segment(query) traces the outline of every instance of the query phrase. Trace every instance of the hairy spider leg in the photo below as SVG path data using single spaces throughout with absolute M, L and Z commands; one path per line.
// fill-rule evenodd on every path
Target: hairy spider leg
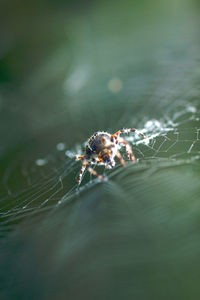
M 93 175 L 97 177 L 102 180 L 106 179 L 102 176 L 103 175 L 98 174 L 95 170 L 88 166 L 87 170 Z
M 83 160 L 85 157 L 85 155 L 75 155 L 75 160 Z
M 138 129 L 132 128 L 126 128 L 128 129 L 123 129 L 119 130 L 115 133 L 112 135 L 111 136 L 111 141 L 113 141 L 114 137 L 117 141 L 117 137 L 122 133 L 126 133 L 135 132 L 139 135 L 140 135 L 144 138 L 146 138 L 146 136 L 142 133 L 137 130 Z
M 126 164 L 126 163 L 119 151 L 118 152 L 117 150 L 116 155 L 120 161 L 120 162 L 124 167 Z
M 82 165 L 79 176 L 78 180 L 78 184 L 80 185 L 84 171 L 86 170 L 89 165 L 89 164 L 86 160 Z
M 89 166 L 91 164 L 87 161 L 83 162 L 81 170 L 79 175 L 78 184 L 80 185 L 84 171 L 87 170 L 93 175 L 97 177 L 102 180 L 104 180 L 104 177 L 96 172 L 96 171 Z
M 135 156 L 133 154 L 132 149 L 128 142 L 124 140 L 124 139 L 120 137 L 119 139 L 118 137 L 118 140 L 119 144 L 123 145 L 125 148 L 127 153 L 128 159 L 130 159 L 134 162 L 136 161 Z

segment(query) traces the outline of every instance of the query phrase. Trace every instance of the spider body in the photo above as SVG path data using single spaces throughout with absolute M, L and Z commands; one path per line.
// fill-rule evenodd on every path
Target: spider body
M 95 164 L 104 165 L 108 168 L 114 166 L 115 164 L 114 158 L 117 148 L 115 144 L 111 143 L 111 136 L 109 133 L 105 132 L 97 132 L 91 136 L 87 142 L 85 152 L 86 150 L 86 160 L 91 162 L 91 164 Z
M 135 163 L 135 158 L 133 154 L 131 146 L 129 145 L 127 141 L 120 137 L 120 134 L 123 133 L 136 132 L 144 138 L 146 137 L 140 132 L 133 128 L 128 129 L 122 129 L 113 134 L 110 134 L 106 132 L 97 132 L 91 136 L 88 140 L 86 144 L 85 150 L 85 154 L 80 156 L 77 155 L 75 156 L 76 160 L 83 160 L 82 166 L 79 177 L 78 182 L 80 185 L 83 173 L 86 169 L 92 174 L 96 176 L 102 180 L 104 180 L 104 177 L 98 174 L 95 170 L 90 167 L 90 164 L 103 165 L 107 168 L 111 168 L 115 166 L 115 158 L 116 156 L 124 167 L 126 164 L 125 160 L 122 157 L 119 150 L 122 146 L 125 147 L 129 160 L 130 159 Z

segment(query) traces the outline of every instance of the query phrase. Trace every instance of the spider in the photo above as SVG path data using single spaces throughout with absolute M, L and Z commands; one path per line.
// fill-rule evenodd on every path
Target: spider
M 119 159 L 120 163 L 125 167 L 126 163 L 119 151 L 119 149 L 123 146 L 125 147 L 128 158 L 135 162 L 135 158 L 133 154 L 132 149 L 128 142 L 121 137 L 120 138 L 120 134 L 123 133 L 135 132 L 140 135 L 144 138 L 146 138 L 145 135 L 133 128 L 128 129 L 122 129 L 113 134 L 108 133 L 103 131 L 94 133 L 88 140 L 86 144 L 85 151 L 85 155 L 75 155 L 75 160 L 82 160 L 82 166 L 78 180 L 78 184 L 80 185 L 84 171 L 87 170 L 92 174 L 102 180 L 104 180 L 104 177 L 96 172 L 96 171 L 89 166 L 93 164 L 96 165 L 104 165 L 108 170 L 115 166 L 115 155 Z

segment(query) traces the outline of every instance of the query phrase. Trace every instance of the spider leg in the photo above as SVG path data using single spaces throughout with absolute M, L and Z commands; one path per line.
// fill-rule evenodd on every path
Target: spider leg
M 126 163 L 119 151 L 118 152 L 117 150 L 116 155 L 120 161 L 120 162 L 124 167 L 126 164 Z
M 93 175 L 97 177 L 102 180 L 104 180 L 104 177 L 96 172 L 95 170 L 88 166 L 87 170 Z
M 83 160 L 85 157 L 85 155 L 75 155 L 75 160 Z
M 84 161 L 86 162 L 83 162 L 82 167 L 80 172 L 78 181 L 78 185 L 80 185 L 84 171 L 87 170 L 93 175 L 97 177 L 102 180 L 104 180 L 104 177 L 96 172 L 96 171 L 89 166 L 89 162 L 88 161 Z
M 133 154 L 132 149 L 128 142 L 126 141 L 122 138 L 118 138 L 118 142 L 125 147 L 127 153 L 128 159 L 130 159 L 134 162 L 136 161 L 135 156 Z
M 142 133 L 137 130 L 138 129 L 132 128 L 126 128 L 128 129 L 123 129 L 119 130 L 115 133 L 112 135 L 111 136 L 111 142 L 112 140 L 112 143 L 115 138 L 117 141 L 118 136 L 122 133 L 136 132 L 137 134 L 143 136 L 141 137 L 146 138 L 146 136 Z
M 83 163 L 81 168 L 78 180 L 78 185 L 80 185 L 84 171 L 86 170 L 89 165 L 89 161 L 88 163 L 87 161 Z

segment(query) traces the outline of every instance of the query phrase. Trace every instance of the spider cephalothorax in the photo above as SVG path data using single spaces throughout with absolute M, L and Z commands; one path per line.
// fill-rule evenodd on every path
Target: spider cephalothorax
M 97 132 L 91 136 L 87 142 L 85 149 L 85 155 L 77 156 L 76 154 L 75 159 L 83 161 L 82 166 L 79 177 L 79 183 L 80 185 L 83 173 L 86 169 L 92 174 L 98 177 L 103 180 L 105 178 L 98 174 L 95 170 L 90 167 L 90 164 L 103 165 L 107 168 L 112 168 L 115 164 L 115 155 L 118 158 L 123 166 L 126 164 L 119 151 L 119 149 L 123 146 L 125 147 L 127 152 L 128 158 L 135 162 L 135 158 L 133 154 L 131 146 L 129 145 L 127 141 L 120 137 L 121 132 L 122 133 L 136 132 L 140 135 L 145 138 L 145 136 L 140 132 L 133 128 L 129 129 L 123 129 L 118 131 L 112 135 L 106 132 Z

